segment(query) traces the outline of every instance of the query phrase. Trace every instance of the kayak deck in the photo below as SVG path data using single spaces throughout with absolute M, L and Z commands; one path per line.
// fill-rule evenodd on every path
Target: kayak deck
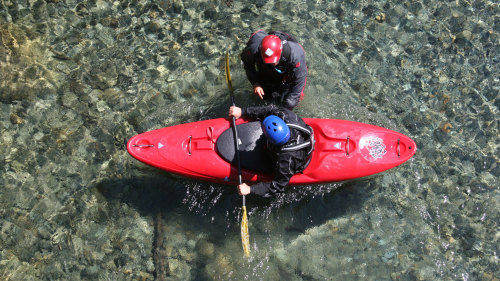
M 411 158 L 416 152 L 415 142 L 403 134 L 377 126 L 351 121 L 331 119 L 312 119 L 304 118 L 305 122 L 314 129 L 316 143 L 310 164 L 303 172 L 292 176 L 290 184 L 305 184 L 331 182 L 347 180 L 366 176 L 381 172 L 399 165 Z M 135 158 L 147 164 L 169 172 L 189 177 L 213 182 L 233 184 L 237 182 L 237 168 L 234 162 L 234 142 L 229 119 L 219 118 L 172 126 L 147 132 L 132 137 L 127 144 L 128 151 Z M 268 181 L 272 180 L 270 175 L 272 164 L 268 159 L 264 148 L 265 142 L 259 122 L 250 122 L 238 118 L 237 125 L 243 180 L 247 182 Z

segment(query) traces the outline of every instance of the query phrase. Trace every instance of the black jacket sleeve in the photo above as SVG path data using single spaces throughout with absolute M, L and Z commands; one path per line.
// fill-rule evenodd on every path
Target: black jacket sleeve
M 292 154 L 287 152 L 288 153 L 280 153 L 274 167 L 273 172 L 273 180 L 270 182 L 262 182 L 255 184 L 251 186 L 251 193 L 253 193 L 265 197 L 270 197 L 274 196 L 278 193 L 281 193 L 285 191 L 285 188 L 288 184 L 291 178 L 294 174 L 296 162 Z
M 285 98 L 283 105 L 288 108 L 293 108 L 297 106 L 300 100 L 300 96 L 304 89 L 306 84 L 307 73 L 308 71 L 306 63 L 305 53 L 301 45 L 297 43 L 293 42 L 289 42 L 291 50 L 290 66 L 291 72 L 291 88 L 289 93 Z
M 279 107 L 273 104 L 269 104 L 269 105 L 262 106 L 248 107 L 243 109 L 242 111 L 242 115 L 249 117 L 253 119 L 261 121 L 266 117 L 272 114 L 273 115 L 279 115 Z

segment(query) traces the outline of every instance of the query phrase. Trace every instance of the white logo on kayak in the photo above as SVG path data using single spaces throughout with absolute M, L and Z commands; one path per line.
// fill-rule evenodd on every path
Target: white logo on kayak
M 265 53 L 268 57 L 272 56 L 274 52 L 269 48 L 267 48 L 267 51 L 266 49 Z
M 386 153 L 386 145 L 384 144 L 382 139 L 377 137 L 374 137 L 369 139 L 368 144 L 369 153 L 373 158 L 378 159 L 382 158 Z

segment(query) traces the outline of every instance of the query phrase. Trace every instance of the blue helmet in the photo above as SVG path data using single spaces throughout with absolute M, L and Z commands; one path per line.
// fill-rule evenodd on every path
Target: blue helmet
M 282 145 L 286 143 L 290 138 L 290 129 L 282 119 L 275 115 L 271 115 L 266 117 L 262 123 L 263 130 L 268 140 L 271 144 L 278 145 Z

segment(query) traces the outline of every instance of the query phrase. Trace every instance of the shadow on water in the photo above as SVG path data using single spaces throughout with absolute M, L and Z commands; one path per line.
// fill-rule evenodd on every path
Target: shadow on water
M 151 170 L 151 175 L 125 178 L 107 179 L 96 184 L 97 190 L 109 201 L 118 200 L 134 208 L 143 216 L 149 216 L 154 217 L 159 211 L 167 221 L 175 217 L 176 221 L 191 226 L 195 229 L 203 229 L 216 237 L 221 238 L 239 227 L 240 216 L 241 198 L 234 187 L 174 177 L 165 172 Z M 321 225 L 327 221 L 343 216 L 346 212 L 355 213 L 361 209 L 365 200 L 371 196 L 374 182 L 363 180 L 341 183 L 289 187 L 285 193 L 273 198 L 263 198 L 253 195 L 247 196 L 247 206 L 253 227 L 259 230 L 262 224 L 273 223 L 273 231 L 301 234 L 309 228 Z
M 196 280 L 206 280 L 204 268 L 213 260 L 204 258 L 203 245 L 214 245 L 216 252 L 239 251 L 241 246 L 231 241 L 238 241 L 240 234 L 241 210 L 241 198 L 234 187 L 214 184 L 175 177 L 167 173 L 147 167 L 140 175 L 123 178 L 107 179 L 96 184 L 95 189 L 109 202 L 124 203 L 136 210 L 141 216 L 152 218 L 154 230 L 153 243 L 152 247 L 156 280 L 165 280 L 169 275 L 169 262 L 172 257 L 168 256 L 166 249 L 180 247 L 185 243 L 172 240 L 180 234 L 187 241 L 191 239 L 196 242 L 195 253 L 197 266 L 192 273 Z M 259 256 L 272 254 L 274 243 L 268 240 L 282 239 L 285 244 L 305 233 L 307 229 L 321 225 L 330 220 L 345 216 L 347 212 L 352 214 L 360 211 L 363 207 L 364 202 L 371 194 L 370 190 L 373 186 L 372 182 L 360 180 L 344 183 L 289 187 L 286 193 L 274 198 L 263 198 L 256 196 L 247 196 L 247 206 L 249 213 L 251 242 L 261 246 Z M 266 247 L 270 242 L 271 248 Z
M 239 224 L 239 213 L 242 199 L 232 187 L 182 178 L 158 170 L 147 168 L 149 175 L 132 176 L 124 178 L 107 179 L 96 184 L 96 189 L 109 201 L 118 201 L 136 209 L 141 216 L 157 219 L 159 213 L 163 223 L 171 225 L 181 224 L 184 230 L 196 231 L 209 234 L 210 238 L 215 240 L 222 239 L 228 234 L 232 234 Z
M 208 183 L 198 182 L 187 179 L 179 179 L 161 171 L 154 171 L 152 168 L 151 175 L 134 177 L 109 179 L 100 182 L 96 184 L 97 190 L 108 200 L 118 200 L 134 208 L 143 216 L 149 216 L 159 212 L 166 214 L 172 213 L 186 215 L 188 220 L 192 216 L 197 216 L 200 212 L 205 216 L 209 215 L 214 211 L 208 204 L 204 208 L 203 204 L 198 204 L 195 209 L 192 204 L 197 204 L 196 200 L 203 202 L 209 199 L 210 196 L 223 197 L 223 200 L 215 200 L 225 202 L 232 199 L 237 200 L 237 193 L 232 196 L 222 196 L 225 194 L 223 186 L 216 188 L 212 185 Z M 197 199 L 195 194 L 191 194 L 198 191 L 202 192 L 201 197 Z
M 360 180 L 341 183 L 334 183 L 321 185 L 299 186 L 289 187 L 286 193 L 280 195 L 276 198 L 269 199 L 252 197 L 248 202 L 252 211 L 249 215 L 259 216 L 261 220 L 265 220 L 271 223 L 277 223 L 274 227 L 276 231 L 289 234 L 293 239 L 296 235 L 302 234 L 308 229 L 319 226 L 330 220 L 345 216 L 348 213 L 356 213 L 361 210 L 366 199 L 371 196 L 372 183 Z

